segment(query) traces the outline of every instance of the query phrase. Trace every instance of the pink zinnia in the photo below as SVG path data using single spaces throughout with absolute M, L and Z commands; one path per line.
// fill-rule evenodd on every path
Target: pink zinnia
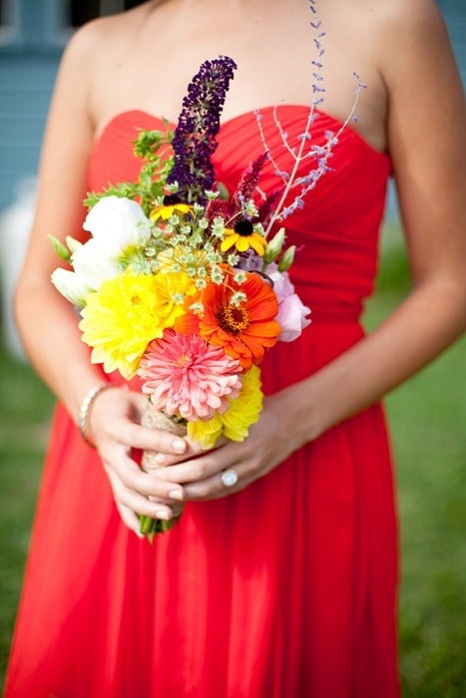
M 144 380 L 143 392 L 149 395 L 152 402 L 156 408 L 171 415 L 176 414 L 190 421 L 211 419 L 215 413 L 223 414 L 229 406 L 229 400 L 237 398 L 241 389 L 241 367 L 239 361 L 226 355 L 222 347 L 211 346 L 199 336 L 190 334 L 181 335 L 170 329 L 164 332 L 163 338 L 152 341 L 141 361 L 138 373 Z

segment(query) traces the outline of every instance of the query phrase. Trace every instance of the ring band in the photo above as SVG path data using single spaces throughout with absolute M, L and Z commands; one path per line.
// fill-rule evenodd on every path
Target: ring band
M 221 481 L 225 487 L 231 487 L 235 485 L 238 481 L 238 475 L 236 471 L 232 469 L 224 471 L 221 476 Z

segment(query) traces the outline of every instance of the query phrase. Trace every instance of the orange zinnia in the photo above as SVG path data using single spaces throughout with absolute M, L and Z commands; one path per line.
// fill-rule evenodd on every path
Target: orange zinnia
M 183 333 L 194 331 L 212 345 L 221 346 L 228 355 L 239 360 L 244 370 L 248 370 L 252 364 L 259 364 L 263 358 L 265 350 L 275 345 L 282 328 L 275 318 L 278 312 L 278 305 L 275 293 L 267 282 L 263 280 L 259 274 L 246 273 L 246 281 L 239 287 L 228 274 L 222 284 L 209 283 L 202 293 L 202 302 L 204 309 L 202 316 L 198 317 L 188 313 L 178 319 L 176 325 L 176 330 Z M 233 305 L 231 301 L 232 295 L 238 291 L 244 293 L 247 299 L 239 305 Z

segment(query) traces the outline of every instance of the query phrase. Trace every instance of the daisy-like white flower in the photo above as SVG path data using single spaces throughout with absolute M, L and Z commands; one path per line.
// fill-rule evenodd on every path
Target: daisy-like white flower
M 239 395 L 242 385 L 240 374 L 241 370 L 239 361 L 227 356 L 221 347 L 213 347 L 200 337 L 195 335 L 180 335 L 169 329 L 164 332 L 163 337 L 152 342 L 141 361 L 138 373 L 144 381 L 143 392 L 149 395 L 151 401 L 156 408 L 170 415 L 176 415 L 192 421 L 211 419 L 214 414 L 221 414 L 229 408 L 230 401 Z
M 267 242 L 264 236 L 254 230 L 253 224 L 247 218 L 237 221 L 233 228 L 225 228 L 224 233 L 224 238 L 220 246 L 223 253 L 234 246 L 240 252 L 245 252 L 251 247 L 255 250 L 258 255 L 263 256 L 267 246 Z

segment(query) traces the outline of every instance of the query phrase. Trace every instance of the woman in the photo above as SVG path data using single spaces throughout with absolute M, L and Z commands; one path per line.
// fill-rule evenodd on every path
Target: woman
M 278 105 L 284 129 L 299 134 L 311 95 L 316 17 L 304 0 L 268 0 L 174 0 L 145 3 L 130 12 L 91 23 L 75 34 L 63 59 L 48 122 L 41 165 L 40 194 L 29 253 L 17 295 L 17 320 L 33 363 L 60 400 L 52 436 L 9 670 L 6 696 L 192 696 L 341 698 L 398 695 L 395 618 L 397 574 L 396 530 L 390 462 L 379 398 L 418 370 L 458 337 L 465 325 L 466 291 L 464 104 L 462 89 L 444 27 L 433 0 L 406 3 L 402 0 L 320 0 L 317 15 L 326 31 L 324 65 L 325 109 L 314 124 L 316 143 L 345 119 L 353 103 L 353 69 L 369 84 L 358 105 L 358 124 L 345 130 L 333 154 L 332 168 L 310 195 L 305 208 L 287 221 L 288 237 L 304 247 L 292 271 L 297 290 L 313 312 L 313 323 L 298 341 L 270 353 L 262 366 L 267 399 L 260 419 L 242 444 L 228 443 L 202 455 L 191 442 L 140 426 L 145 400 L 134 385 L 126 391 L 112 375 L 114 389 L 99 392 L 87 414 L 86 435 L 96 452 L 82 440 L 75 423 L 91 390 L 108 380 L 90 361 L 73 312 L 49 283 L 56 260 L 45 234 L 80 236 L 85 191 L 135 177 L 138 166 L 130 154 L 136 128 L 160 128 L 160 116 L 175 122 L 187 84 L 203 60 L 222 54 L 231 56 L 239 66 L 226 102 L 215 161 L 217 176 L 232 190 L 245 166 L 262 148 L 253 111 L 260 107 L 266 129 L 273 133 L 272 105 Z M 371 290 L 388 172 L 396 179 L 414 279 L 412 294 L 375 333 L 365 338 L 358 323 L 361 303 Z M 138 513 L 169 520 L 180 501 L 187 506 L 178 525 L 151 545 L 138 537 Z M 161 469 L 141 472 L 132 449 L 159 450 Z M 225 470 L 234 470 L 233 485 L 221 477 Z

